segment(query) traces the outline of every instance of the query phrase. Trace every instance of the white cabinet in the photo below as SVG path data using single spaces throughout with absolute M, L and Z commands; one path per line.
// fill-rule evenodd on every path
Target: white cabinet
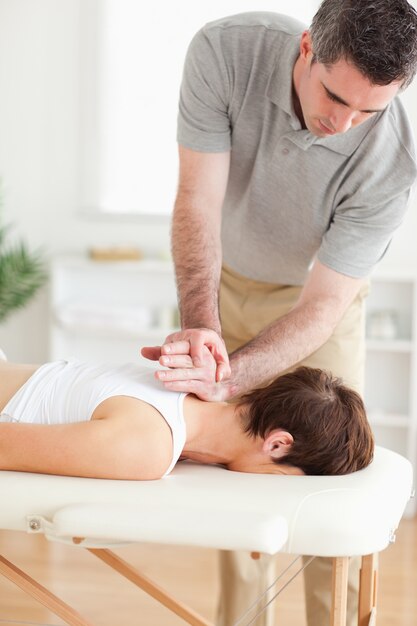
M 72 356 L 80 359 L 113 362 L 136 361 L 139 357 L 140 347 L 144 345 L 157 345 L 177 327 L 178 321 L 174 275 L 172 263 L 168 261 L 153 260 L 133 261 L 93 261 L 85 257 L 68 256 L 53 259 L 51 271 L 51 314 L 50 359 L 56 359 Z
M 365 401 L 370 421 L 374 431 L 377 443 L 400 453 L 411 460 L 416 471 L 417 425 L 417 272 L 406 270 L 379 270 L 372 276 L 371 289 L 367 304 L 366 327 L 367 345 L 366 368 Z M 415 499 L 410 502 L 407 514 L 413 514 L 416 509 Z

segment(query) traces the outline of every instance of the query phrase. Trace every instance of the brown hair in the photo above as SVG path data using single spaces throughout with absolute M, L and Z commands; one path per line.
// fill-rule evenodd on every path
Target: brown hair
M 417 11 L 405 0 L 324 0 L 313 19 L 310 29 L 315 60 L 326 65 L 334 63 L 341 59 L 351 61 L 363 75 L 367 77 L 373 84 L 386 85 L 394 81 L 402 81 L 405 88 L 412 80 L 417 68 Z
M 288 454 L 275 462 L 289 464 L 298 467 L 309 475 L 326 475 L 347 474 L 364 468 L 372 461 L 374 446 L 373 437 L 362 399 L 358 393 L 344 385 L 342 380 L 322 370 L 308 367 L 299 367 L 293 372 L 280 376 L 264 388 L 257 389 L 240 398 L 239 404 L 243 409 L 244 431 L 252 436 L 267 437 L 270 432 L 277 428 L 287 430 L 293 437 L 294 441 Z

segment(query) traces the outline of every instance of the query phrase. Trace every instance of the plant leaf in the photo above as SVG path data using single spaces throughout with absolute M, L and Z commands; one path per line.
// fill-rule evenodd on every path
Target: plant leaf
M 1 236 L 4 232 L 4 229 L 0 229 L 0 321 L 2 321 L 14 310 L 23 307 L 33 296 L 46 280 L 47 276 L 44 264 L 40 252 L 29 252 L 23 243 L 18 244 L 13 247 L 6 249 L 1 245 L 3 242 Z

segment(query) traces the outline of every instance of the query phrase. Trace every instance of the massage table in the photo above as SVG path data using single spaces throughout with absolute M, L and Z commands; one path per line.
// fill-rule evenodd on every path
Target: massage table
M 114 553 L 110 548 L 135 542 L 145 542 L 250 551 L 255 559 L 261 553 L 282 553 L 333 557 L 331 626 L 344 626 L 346 622 L 347 577 L 349 556 L 362 555 L 359 598 L 359 626 L 373 626 L 376 613 L 376 554 L 386 548 L 392 541 L 412 490 L 412 467 L 405 457 L 377 446 L 373 462 L 368 468 L 349 475 L 324 477 L 246 474 L 228 471 L 220 467 L 181 462 L 168 477 L 158 481 L 112 481 L 4 471 L 0 473 L 0 528 L 31 533 L 42 533 L 47 540 L 72 544 L 75 549 L 86 549 L 176 613 L 187 623 L 197 626 L 211 626 L 208 621 L 167 593 Z M 93 626 L 90 622 L 0 555 L 0 572 L 72 626 Z M 248 626 L 256 613 L 250 612 L 235 624 Z

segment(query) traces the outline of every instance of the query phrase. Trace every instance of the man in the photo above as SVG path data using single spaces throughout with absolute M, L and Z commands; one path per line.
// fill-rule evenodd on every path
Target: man
M 185 65 L 179 112 L 180 178 L 172 226 L 172 245 L 178 285 L 182 331 L 167 338 L 165 347 L 144 349 L 143 354 L 173 369 L 156 374 L 168 389 L 193 392 L 201 398 L 228 400 L 301 363 L 328 369 L 361 392 L 363 385 L 364 355 L 363 304 L 370 272 L 384 255 L 396 228 L 402 221 L 416 172 L 413 142 L 404 110 L 396 95 L 412 81 L 417 63 L 417 12 L 404 0 L 323 0 L 309 30 L 286 16 L 262 13 L 243 14 L 208 24 L 192 40 Z M 230 626 L 267 582 L 269 563 L 252 563 L 241 555 L 223 554 L 222 606 L 218 624 Z M 306 572 L 308 626 L 322 626 L 328 622 L 330 571 L 327 560 L 316 560 Z M 208 345 L 219 366 L 214 381 L 201 357 L 203 345 Z M 356 607 L 350 596 L 348 624 L 354 626 Z M 257 626 L 272 624 L 271 614 L 256 621 Z M 350 585 L 356 587 L 357 571 Z

